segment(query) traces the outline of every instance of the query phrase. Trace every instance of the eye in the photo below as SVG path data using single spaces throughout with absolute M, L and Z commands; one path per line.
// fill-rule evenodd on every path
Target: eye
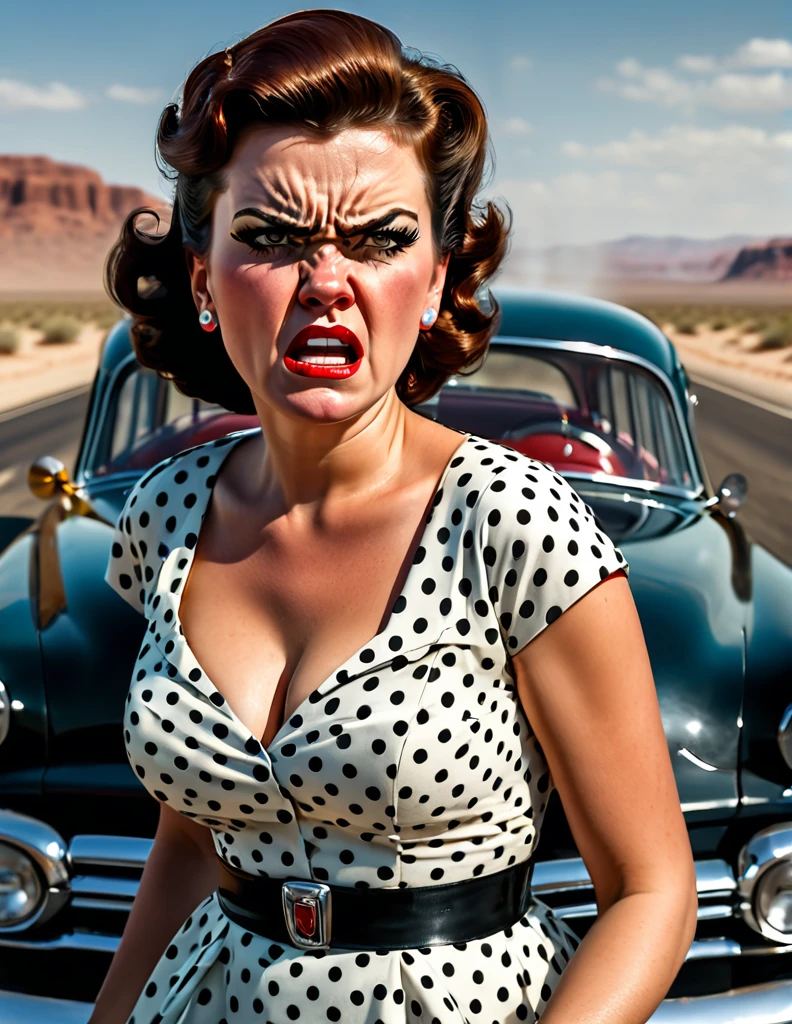
M 375 232 L 368 236 L 372 240 L 375 247 L 379 249 L 384 249 L 397 247 L 399 245 L 394 238 L 388 232 Z M 394 242 L 393 246 L 388 245 L 389 242 Z
M 420 235 L 417 228 L 411 230 L 404 227 L 396 226 L 369 234 L 366 239 L 371 242 L 371 247 L 376 249 L 377 255 L 391 257 L 403 251 L 414 243 Z
M 261 232 L 256 235 L 254 240 L 259 244 L 266 245 L 278 245 L 285 241 L 288 237 L 285 230 L 274 227 L 270 227 Z
M 250 246 L 255 250 L 259 251 L 263 249 L 282 246 L 288 239 L 288 235 L 285 229 L 274 226 L 260 227 L 246 226 L 231 232 L 231 237 Z

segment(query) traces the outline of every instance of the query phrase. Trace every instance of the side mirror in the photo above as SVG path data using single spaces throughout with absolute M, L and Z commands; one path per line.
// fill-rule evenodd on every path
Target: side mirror
M 718 489 L 718 506 L 728 518 L 733 518 L 744 502 L 747 494 L 748 486 L 747 478 L 742 473 L 734 472 L 725 476 Z

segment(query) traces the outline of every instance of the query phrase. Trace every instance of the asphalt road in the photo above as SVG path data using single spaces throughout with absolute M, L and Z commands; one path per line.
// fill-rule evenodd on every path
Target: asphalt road
M 700 401 L 695 413 L 699 441 L 714 487 L 718 486 L 729 472 L 738 471 L 748 478 L 748 495 L 739 517 L 752 538 L 792 567 L 792 420 L 749 402 L 706 386 L 693 377 L 694 390 Z M 37 515 L 43 506 L 28 490 L 26 477 L 29 465 L 39 456 L 47 454 L 60 458 L 71 472 L 74 466 L 89 395 L 87 388 L 84 392 L 10 418 L 0 413 L 0 515 Z

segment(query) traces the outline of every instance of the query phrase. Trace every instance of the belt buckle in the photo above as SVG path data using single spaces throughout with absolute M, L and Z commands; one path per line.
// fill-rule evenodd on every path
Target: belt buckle
M 296 947 L 306 949 L 329 949 L 331 934 L 331 890 L 329 886 L 320 882 L 287 881 L 282 883 L 282 895 L 284 916 L 291 943 Z

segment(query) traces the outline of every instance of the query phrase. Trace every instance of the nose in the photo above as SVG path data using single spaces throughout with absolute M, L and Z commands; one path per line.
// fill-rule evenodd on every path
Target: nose
M 302 261 L 301 268 L 301 282 L 298 292 L 298 299 L 304 306 L 314 309 L 321 307 L 346 310 L 355 302 L 354 295 L 348 279 L 348 261 L 335 245 L 328 243 L 321 246 L 314 254 Z

